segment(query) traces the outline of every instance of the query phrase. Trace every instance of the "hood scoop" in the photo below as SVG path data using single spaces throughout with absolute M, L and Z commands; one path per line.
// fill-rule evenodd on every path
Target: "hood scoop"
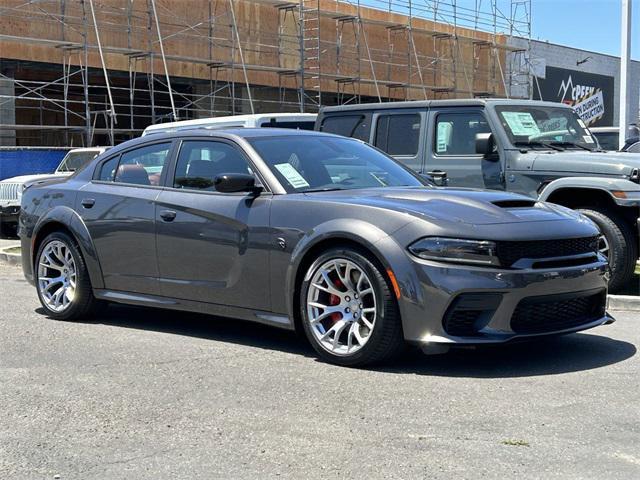
M 517 199 L 513 200 L 512 199 L 508 200 L 498 200 L 491 203 L 501 208 L 506 208 L 504 209 L 513 208 L 530 208 L 535 206 L 536 202 L 537 201 L 525 199 Z

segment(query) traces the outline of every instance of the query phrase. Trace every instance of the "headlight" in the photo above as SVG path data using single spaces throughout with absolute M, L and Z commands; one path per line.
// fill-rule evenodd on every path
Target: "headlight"
M 420 258 L 430 260 L 468 264 L 495 266 L 499 266 L 500 263 L 496 253 L 496 246 L 495 242 L 487 241 L 433 237 L 428 237 L 417 241 L 408 247 L 409 251 Z

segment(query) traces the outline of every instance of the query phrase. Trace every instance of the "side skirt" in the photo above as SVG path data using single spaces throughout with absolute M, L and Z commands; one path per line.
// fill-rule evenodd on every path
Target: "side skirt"
M 287 316 L 275 313 L 224 305 L 143 294 L 101 289 L 94 289 L 93 293 L 98 299 L 116 303 L 193 312 L 252 321 L 288 330 L 295 330 L 293 323 Z

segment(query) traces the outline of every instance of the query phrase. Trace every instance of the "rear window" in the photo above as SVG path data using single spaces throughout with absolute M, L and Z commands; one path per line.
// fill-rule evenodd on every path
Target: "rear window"
M 369 141 L 369 126 L 365 115 L 357 114 L 359 115 L 335 116 L 329 116 L 324 119 L 320 127 L 320 131 L 327 133 L 331 133 L 347 137 L 357 138 L 364 141 Z
M 264 128 L 282 128 L 303 130 L 307 130 L 311 131 L 314 130 L 315 121 L 279 121 L 275 121 L 265 122 L 259 125 Z

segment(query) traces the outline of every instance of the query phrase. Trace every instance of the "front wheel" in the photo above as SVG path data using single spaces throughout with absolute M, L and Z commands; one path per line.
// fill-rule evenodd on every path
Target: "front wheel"
M 300 293 L 301 316 L 306 336 L 320 357 L 329 362 L 346 366 L 362 366 L 387 360 L 397 353 L 404 344 L 400 319 L 397 303 L 383 270 L 379 268 L 369 254 L 350 248 L 335 248 L 321 254 L 310 266 L 306 272 Z
M 599 228 L 603 236 L 600 242 L 600 250 L 607 258 L 611 271 L 611 278 L 609 284 L 609 292 L 614 293 L 624 287 L 624 285 L 630 281 L 634 273 L 637 257 L 636 239 L 628 225 L 622 218 L 607 210 L 599 210 L 593 209 L 580 209 L 579 211 L 595 223 Z
M 88 273 L 83 257 L 75 240 L 65 233 L 61 232 L 54 232 L 44 239 L 37 253 L 35 266 L 36 286 L 39 299 L 48 316 L 60 320 L 74 320 L 84 318 L 97 311 L 104 304 L 94 297 Z

